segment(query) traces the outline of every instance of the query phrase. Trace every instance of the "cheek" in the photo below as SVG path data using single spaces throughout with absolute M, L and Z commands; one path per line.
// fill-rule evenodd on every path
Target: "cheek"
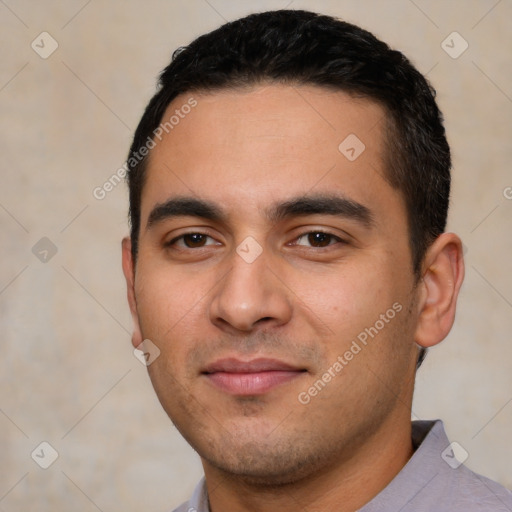
M 356 335 L 367 327 L 374 324 L 381 314 L 386 312 L 401 295 L 399 289 L 393 281 L 392 275 L 389 270 L 382 267 L 378 270 L 372 271 L 371 267 L 349 266 L 342 268 L 337 268 L 321 275 L 301 274 L 289 279 L 289 286 L 297 297 L 296 303 L 299 315 L 303 314 L 316 319 L 318 323 L 323 323 L 333 336 L 339 336 L 343 339 Z
M 198 323 L 198 318 L 204 318 L 204 309 L 205 291 L 204 276 L 199 273 L 184 275 L 181 271 L 157 264 L 141 266 L 135 289 L 139 318 L 144 336 L 150 339 L 159 345 L 167 345 L 172 344 L 172 340 L 177 338 L 187 340 L 186 332 L 195 330 Z

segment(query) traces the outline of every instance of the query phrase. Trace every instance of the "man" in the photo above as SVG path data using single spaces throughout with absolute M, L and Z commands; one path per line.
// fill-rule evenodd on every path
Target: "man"
M 150 102 L 137 129 L 129 156 L 131 238 L 123 240 L 123 264 L 134 323 L 133 345 L 146 351 L 149 374 L 160 402 L 180 432 L 201 457 L 205 474 L 191 500 L 176 511 L 219 512 L 266 511 L 512 511 L 512 493 L 460 465 L 439 421 L 410 422 L 415 373 L 427 349 L 443 340 L 451 329 L 464 272 L 461 242 L 457 235 L 445 232 L 450 186 L 450 153 L 432 88 L 404 56 L 359 27 L 302 10 L 261 13 L 228 24 L 180 49 L 160 77 L 160 89 Z

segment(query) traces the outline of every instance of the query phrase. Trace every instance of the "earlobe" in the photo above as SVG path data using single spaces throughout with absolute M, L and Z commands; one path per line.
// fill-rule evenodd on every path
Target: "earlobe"
M 132 343 L 134 347 L 138 347 L 143 339 L 139 323 L 135 295 L 135 270 L 131 250 L 131 240 L 128 236 L 122 239 L 122 262 L 123 272 L 126 280 L 127 288 L 127 297 L 134 325 L 132 337 Z
M 442 233 L 429 248 L 424 259 L 423 272 L 420 284 L 421 288 L 419 303 L 419 314 L 415 337 L 416 343 L 423 347 L 430 347 L 440 342 L 447 336 L 453 325 L 454 321 L 458 294 L 464 278 L 464 266 L 461 239 L 453 233 Z

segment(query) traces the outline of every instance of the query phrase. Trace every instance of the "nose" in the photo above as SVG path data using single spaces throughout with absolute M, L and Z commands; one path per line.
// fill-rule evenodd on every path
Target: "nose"
M 255 261 L 249 262 L 243 259 L 238 253 L 233 253 L 231 269 L 221 281 L 213 294 L 210 306 L 210 318 L 213 324 L 221 329 L 232 333 L 241 332 L 249 332 L 262 327 L 274 327 L 286 324 L 292 316 L 292 309 L 289 290 L 281 279 L 277 277 L 277 272 L 271 269 L 265 253 L 261 254 Z

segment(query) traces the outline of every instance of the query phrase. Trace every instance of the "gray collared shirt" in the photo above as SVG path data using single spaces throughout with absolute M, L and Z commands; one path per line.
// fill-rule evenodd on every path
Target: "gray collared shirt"
M 512 493 L 500 485 L 471 471 L 457 460 L 456 453 L 462 458 L 465 454 L 464 449 L 455 443 L 450 443 L 445 433 L 442 421 L 414 421 L 412 425 L 415 453 L 391 483 L 369 502 L 358 511 L 361 512 L 512 512 Z M 208 499 L 204 477 L 195 490 L 191 499 L 179 507 L 173 512 L 209 512 Z

